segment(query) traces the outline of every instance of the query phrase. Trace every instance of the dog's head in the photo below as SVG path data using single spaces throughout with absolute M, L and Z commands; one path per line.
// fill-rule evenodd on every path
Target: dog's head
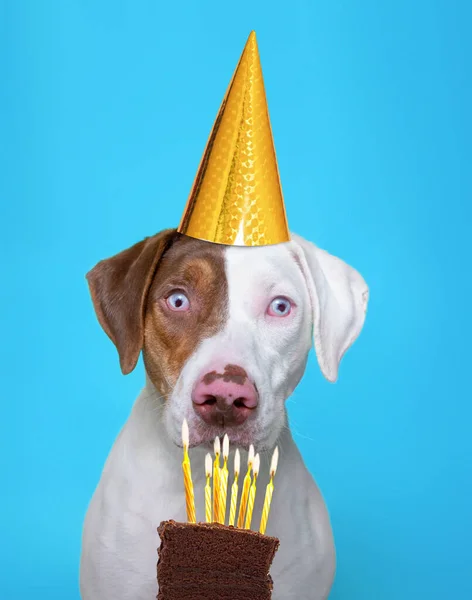
M 99 263 L 87 275 L 96 312 L 100 323 L 117 348 L 123 373 L 131 373 L 142 350 L 146 370 L 164 405 L 163 417 L 169 436 L 179 445 L 182 420 L 186 418 L 190 427 L 192 445 L 206 443 L 227 431 L 232 443 L 246 447 L 253 442 L 260 450 L 274 444 L 284 424 L 284 404 L 303 376 L 312 338 L 321 370 L 329 381 L 335 382 L 341 357 L 359 334 L 364 322 L 369 290 L 360 274 L 343 262 L 295 235 L 287 244 L 249 248 L 219 245 L 194 239 L 169 230 L 146 239 L 121 253 Z

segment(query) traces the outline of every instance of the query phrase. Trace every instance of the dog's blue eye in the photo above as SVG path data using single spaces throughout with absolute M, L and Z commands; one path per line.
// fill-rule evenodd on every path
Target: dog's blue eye
M 167 304 L 171 310 L 178 311 L 185 311 L 189 309 L 190 304 L 188 299 L 186 295 L 181 292 L 176 292 L 172 294 L 167 298 Z
M 270 303 L 268 311 L 269 315 L 273 316 L 284 317 L 290 314 L 292 306 L 290 301 L 286 298 L 282 297 L 277 297 Z

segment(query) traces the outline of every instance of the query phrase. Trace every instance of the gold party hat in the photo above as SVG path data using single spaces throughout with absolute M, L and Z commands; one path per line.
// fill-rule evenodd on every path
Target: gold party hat
M 191 237 L 226 245 L 259 246 L 281 243 L 290 239 L 268 110 L 260 61 L 255 32 L 251 32 L 225 96 L 207 143 L 178 231 Z

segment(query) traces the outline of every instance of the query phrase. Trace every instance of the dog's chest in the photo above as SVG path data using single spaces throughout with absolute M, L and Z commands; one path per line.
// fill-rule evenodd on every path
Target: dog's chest
M 104 592 L 114 589 L 119 593 L 118 597 L 128 600 L 124 590 L 134 590 L 133 600 L 143 600 L 154 597 L 157 593 L 156 567 L 157 561 L 157 550 L 160 540 L 156 530 L 158 525 L 162 520 L 171 519 L 178 521 L 186 521 L 186 510 L 182 490 L 175 490 L 161 487 L 160 483 L 166 483 L 165 478 L 159 482 L 134 477 L 132 484 L 114 480 L 103 481 L 93 500 L 94 523 L 89 523 L 95 534 L 95 561 L 102 566 L 100 577 Z M 293 538 L 299 527 L 283 532 L 281 547 L 274 563 L 272 573 L 277 591 L 274 595 L 274 600 L 289 597 L 288 590 L 292 588 L 295 579 L 300 586 L 305 575 L 303 563 L 295 549 L 304 547 L 303 540 Z M 283 515 L 275 509 L 270 533 L 280 534 Z M 203 509 L 199 500 L 204 493 L 203 487 L 198 481 L 195 486 L 195 494 L 197 501 L 197 513 Z M 113 572 L 113 580 L 106 582 L 102 578 L 107 577 L 107 572 Z M 255 513 L 259 515 L 261 509 L 260 502 L 256 502 Z M 257 517 L 252 525 L 257 528 Z M 279 595 L 283 589 L 285 596 Z
M 185 519 L 185 502 L 182 490 L 175 489 L 165 475 L 151 471 L 121 469 L 118 473 L 109 466 L 108 472 L 103 477 L 92 499 L 87 516 L 85 528 L 84 546 L 87 550 L 82 560 L 82 579 L 95 594 L 91 598 L 130 600 L 146 600 L 157 596 L 156 568 L 157 560 L 157 552 L 160 542 L 157 528 L 162 520 L 173 519 L 179 521 Z

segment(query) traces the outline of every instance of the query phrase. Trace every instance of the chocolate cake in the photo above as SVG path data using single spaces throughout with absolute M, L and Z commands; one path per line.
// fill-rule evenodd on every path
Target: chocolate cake
M 171 520 L 162 522 L 158 528 L 161 544 L 158 553 L 157 575 L 159 587 L 158 600 L 270 600 L 273 586 L 269 571 L 276 551 L 279 545 L 279 540 L 253 531 L 214 523 L 179 523 Z

